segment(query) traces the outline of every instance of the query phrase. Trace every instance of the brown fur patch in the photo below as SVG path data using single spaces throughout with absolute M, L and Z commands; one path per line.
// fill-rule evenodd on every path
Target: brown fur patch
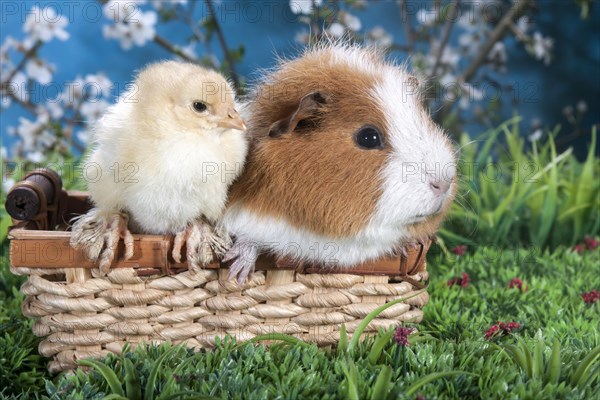
M 380 171 L 390 150 L 389 144 L 381 150 L 364 150 L 355 145 L 354 134 L 365 125 L 373 125 L 381 131 L 385 145 L 387 129 L 385 116 L 376 106 L 370 94 L 380 75 L 336 60 L 333 50 L 313 51 L 299 59 L 285 63 L 260 86 L 252 98 L 247 123 L 252 139 L 249 155 L 243 174 L 231 188 L 230 203 L 240 202 L 252 212 L 285 220 L 296 227 L 310 229 L 316 233 L 335 238 L 352 236 L 365 227 L 373 213 L 381 190 Z M 272 124 L 293 114 L 302 98 L 312 92 L 321 93 L 327 100 L 315 125 L 273 138 L 267 135 Z M 365 56 L 374 57 L 371 53 L 365 52 Z

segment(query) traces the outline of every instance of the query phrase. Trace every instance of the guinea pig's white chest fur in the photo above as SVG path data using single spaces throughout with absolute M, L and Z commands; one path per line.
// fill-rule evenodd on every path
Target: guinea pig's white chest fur
M 227 208 L 223 221 L 226 228 L 242 241 L 256 246 L 263 251 L 270 251 L 280 256 L 284 256 L 293 259 L 318 262 L 324 264 L 347 266 L 359 264 L 371 259 L 382 257 L 394 249 L 397 244 L 408 238 L 408 232 L 404 229 L 396 229 L 380 225 L 373 222 L 356 234 L 345 238 L 329 237 L 318 234 L 308 229 L 299 228 L 281 219 L 257 214 L 239 205 L 234 205 Z

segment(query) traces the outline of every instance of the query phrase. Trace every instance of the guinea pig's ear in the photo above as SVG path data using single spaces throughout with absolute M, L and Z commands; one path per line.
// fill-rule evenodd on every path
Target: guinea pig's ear
M 269 137 L 277 137 L 283 134 L 292 132 L 304 121 L 311 121 L 321 113 L 323 105 L 327 103 L 325 96 L 319 92 L 313 92 L 304 96 L 299 102 L 295 110 L 289 115 L 273 123 L 269 130 Z

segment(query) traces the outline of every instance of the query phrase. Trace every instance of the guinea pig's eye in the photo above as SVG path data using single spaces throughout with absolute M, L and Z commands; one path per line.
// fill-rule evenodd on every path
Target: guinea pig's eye
M 202 112 L 206 110 L 207 109 L 207 105 L 205 103 L 198 101 L 194 101 L 193 103 L 193 107 L 195 111 L 200 112 Z
M 355 140 L 359 147 L 366 149 L 379 149 L 383 148 L 383 144 L 380 132 L 376 128 L 372 126 L 365 126 L 358 130 L 355 136 Z

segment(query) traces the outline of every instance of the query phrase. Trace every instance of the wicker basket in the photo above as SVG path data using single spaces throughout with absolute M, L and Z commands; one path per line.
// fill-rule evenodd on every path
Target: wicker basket
M 109 352 L 119 353 L 126 343 L 184 342 L 192 348 L 213 347 L 216 338 L 229 334 L 240 340 L 246 340 L 257 335 L 275 332 L 289 334 L 320 345 L 335 344 L 339 339 L 339 327 L 344 323 L 348 332 L 353 332 L 364 316 L 387 301 L 408 296 L 424 288 L 428 278 L 425 257 L 429 244 L 410 251 L 407 257 L 401 256 L 359 266 L 349 271 L 339 271 L 331 267 L 296 265 L 267 256 L 258 259 L 257 272 L 241 287 L 227 279 L 228 273 L 226 266 L 214 264 L 196 274 L 189 272 L 186 264 L 176 264 L 170 256 L 173 237 L 135 234 L 135 256 L 128 261 L 116 260 L 107 276 L 100 276 L 95 265 L 70 247 L 66 221 L 89 208 L 85 193 L 58 191 L 54 199 L 41 199 L 40 203 L 48 203 L 27 221 L 15 220 L 15 225 L 9 232 L 11 272 L 29 277 L 21 289 L 26 296 L 23 306 L 23 314 L 36 319 L 33 332 L 44 339 L 39 346 L 39 353 L 52 359 L 47 367 L 54 373 L 75 367 L 79 358 L 102 357 Z M 428 292 L 422 291 L 419 295 L 389 308 L 369 324 L 367 334 L 403 322 L 420 322 L 423 314 L 420 308 L 428 302 Z M 119 257 L 124 252 L 120 246 Z

